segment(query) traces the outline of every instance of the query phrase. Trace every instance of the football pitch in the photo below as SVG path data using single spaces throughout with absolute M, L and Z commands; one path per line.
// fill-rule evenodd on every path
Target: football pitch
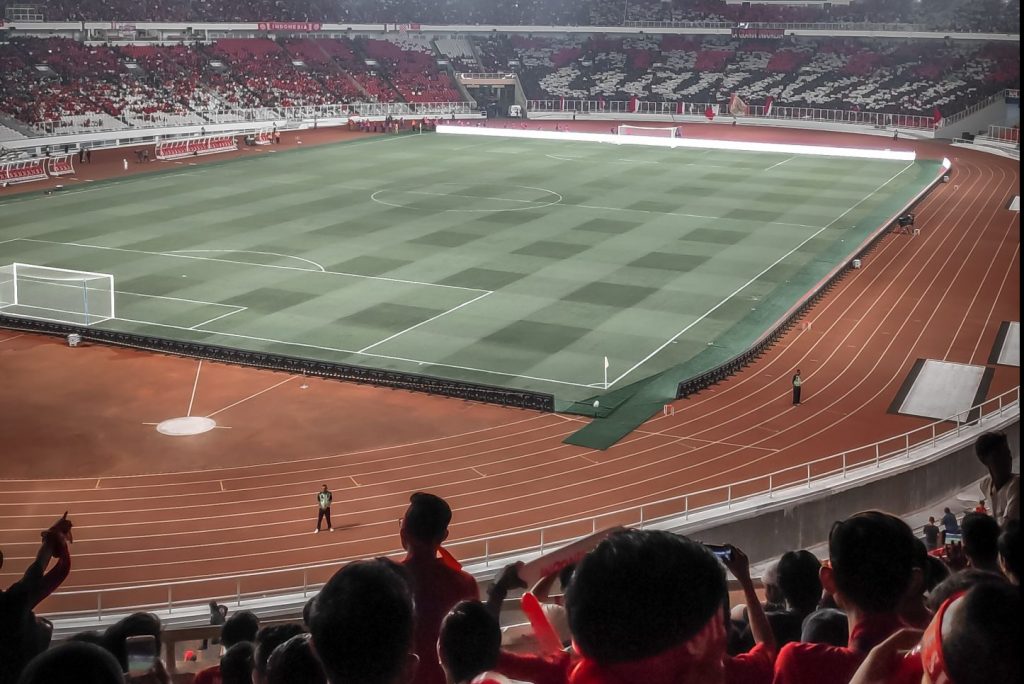
M 95 327 L 549 393 L 560 410 L 672 369 L 682 378 L 695 375 L 741 352 L 874 231 L 936 178 L 937 161 L 906 162 L 423 134 L 372 139 L 194 166 L 168 164 L 166 173 L 75 186 L 61 194 L 17 197 L 0 202 L 0 266 L 21 263 L 113 275 L 115 315 Z M 47 312 L 7 305 L 1 313 L 46 318 Z

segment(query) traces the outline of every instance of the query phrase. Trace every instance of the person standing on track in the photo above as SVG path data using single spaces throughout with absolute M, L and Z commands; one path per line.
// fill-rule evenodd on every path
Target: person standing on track
M 317 494 L 318 510 L 318 515 L 317 526 L 313 533 L 319 533 L 321 530 L 321 522 L 326 521 L 328 531 L 334 531 L 331 521 L 331 517 L 330 513 L 332 500 L 332 494 L 329 490 L 327 485 L 323 484 L 321 491 Z
M 792 384 L 793 398 L 792 403 L 798 406 L 801 402 L 801 391 L 802 381 L 800 371 L 798 368 L 792 379 Z

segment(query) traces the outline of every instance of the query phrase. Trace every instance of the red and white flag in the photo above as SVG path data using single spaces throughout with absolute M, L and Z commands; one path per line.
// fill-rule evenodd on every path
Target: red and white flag
M 564 97 L 560 97 L 560 111 L 565 111 L 566 108 L 565 103 L 565 99 Z
M 933 126 L 937 127 L 942 123 L 943 117 L 937 106 L 933 110 Z
M 704 113 L 706 117 L 709 121 L 714 119 L 715 115 L 715 110 L 713 106 L 709 104 L 706 108 Z
M 729 105 L 729 112 L 733 117 L 747 115 L 747 106 L 744 100 L 737 94 L 733 93 L 730 98 Z
M 628 111 L 631 113 L 636 113 L 638 110 L 638 106 L 639 102 L 638 97 L 634 96 L 630 98 L 629 103 Z
M 770 116 L 772 111 L 774 100 L 773 96 L 769 96 L 765 99 L 764 112 L 764 116 Z

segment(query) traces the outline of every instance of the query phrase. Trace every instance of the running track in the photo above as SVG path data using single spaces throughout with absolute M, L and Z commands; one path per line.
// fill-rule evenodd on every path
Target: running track
M 1001 321 L 1019 319 L 1019 214 L 1004 209 L 1019 187 L 1018 165 L 1011 160 L 927 143 L 920 147 L 956 158 L 954 181 L 939 186 L 917 210 L 919 236 L 889 235 L 807 315 L 811 330 L 794 329 L 759 360 L 722 384 L 675 404 L 675 415 L 655 418 L 607 452 L 594 452 L 561 443 L 579 424 L 573 417 L 482 407 L 490 424 L 467 431 L 454 419 L 441 435 L 305 458 L 269 459 L 256 463 L 224 453 L 208 460 L 222 466 L 157 474 L 140 464 L 137 475 L 48 479 L 0 480 L 0 544 L 8 559 L 0 580 L 6 587 L 34 554 L 41 530 L 67 507 L 75 520 L 74 569 L 65 589 L 115 587 L 304 565 L 393 552 L 398 548 L 397 522 L 412 491 L 429 490 L 444 496 L 454 507 L 453 541 L 579 518 L 751 478 L 907 431 L 926 421 L 887 413 L 888 406 L 917 358 L 930 358 L 985 365 Z M 335 533 L 313 536 L 313 494 L 322 482 L 330 482 L 335 495 Z M 264 389 L 233 411 L 258 411 L 260 402 L 274 403 L 287 384 L 277 375 L 259 377 Z M 197 587 L 175 590 L 175 600 L 234 594 L 235 581 L 211 580 Z M 1019 385 L 1019 368 L 997 367 L 988 397 Z M 95 608 L 95 598 L 55 596 L 43 608 L 52 611 Z M 302 581 L 301 572 L 245 583 L 246 590 L 293 586 Z M 789 376 L 799 366 L 805 379 L 805 405 L 789 404 Z M 166 601 L 164 588 L 126 593 L 117 601 Z M 0 352 L 13 345 L 31 349 L 38 339 L 0 332 Z M 164 362 L 195 372 L 195 361 L 158 357 Z M 483 545 L 465 545 L 458 556 L 481 554 Z M 309 581 L 323 581 L 330 572 L 309 572 Z M 262 372 L 232 368 L 223 372 L 254 374 Z

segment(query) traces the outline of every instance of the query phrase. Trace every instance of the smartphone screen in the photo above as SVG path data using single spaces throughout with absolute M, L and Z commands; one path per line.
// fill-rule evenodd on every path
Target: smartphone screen
M 730 547 L 721 545 L 708 544 L 704 544 L 704 546 L 723 562 L 730 562 L 732 557 L 732 551 Z
M 139 674 L 147 672 L 153 668 L 157 656 L 156 649 L 156 640 L 153 635 L 127 636 L 126 643 L 128 674 Z

